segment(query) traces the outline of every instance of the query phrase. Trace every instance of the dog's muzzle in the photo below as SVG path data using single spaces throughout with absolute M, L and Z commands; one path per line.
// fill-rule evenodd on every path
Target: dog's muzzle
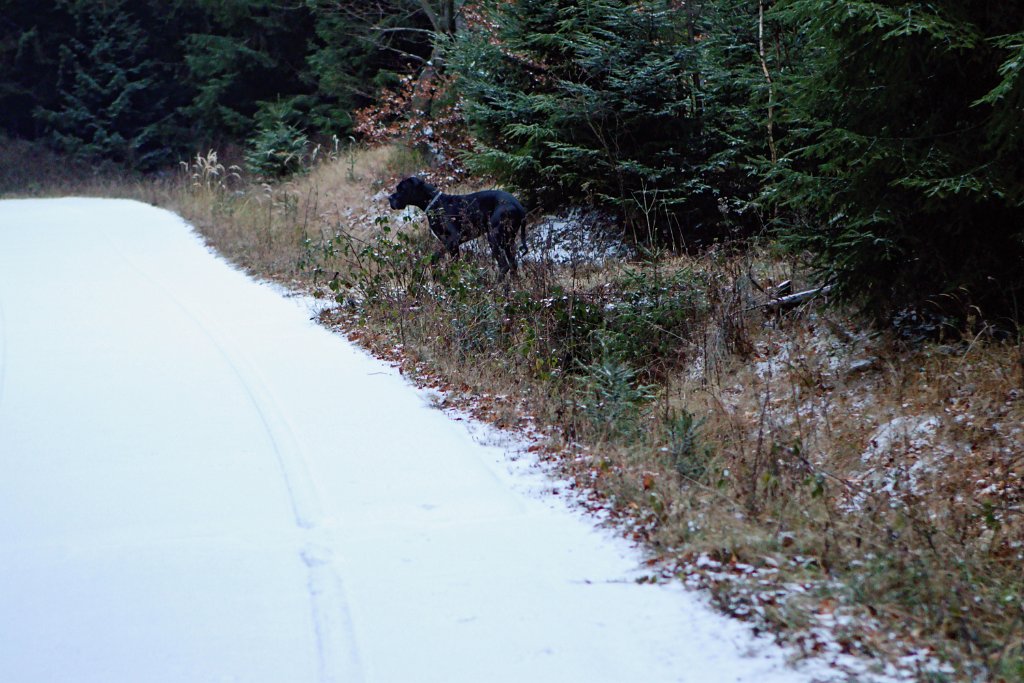
M 405 205 L 401 203 L 399 198 L 398 198 L 397 194 L 393 194 L 388 197 L 389 203 L 392 209 L 397 210 L 405 208 Z

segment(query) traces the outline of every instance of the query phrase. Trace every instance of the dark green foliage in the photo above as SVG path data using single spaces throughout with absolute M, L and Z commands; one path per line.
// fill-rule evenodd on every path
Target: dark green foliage
M 778 206 L 794 211 L 799 219 L 782 233 L 792 247 L 809 250 L 824 279 L 834 281 L 841 295 L 862 302 L 881 316 L 903 307 L 935 307 L 963 318 L 970 307 L 979 307 L 983 315 L 1019 315 L 1019 301 L 1024 293 L 1024 152 L 1020 61 L 1024 7 L 1018 3 L 995 4 L 979 0 L 870 2 L 866 1 L 782 0 L 778 16 L 803 36 L 808 45 L 801 71 L 785 84 L 790 135 L 770 196 Z
M 85 160 L 108 159 L 143 168 L 170 161 L 188 133 L 187 126 L 175 110 L 189 99 L 187 88 L 182 82 L 184 68 L 176 34 L 153 30 L 154 23 L 170 23 L 185 32 L 193 23 L 195 11 L 183 2 L 125 2 L 93 3 L 71 0 L 28 2 L 14 0 L 0 4 L 0 128 L 14 136 L 31 140 L 46 139 L 64 151 Z
M 635 370 L 611 354 L 606 354 L 594 362 L 581 367 L 579 373 L 575 378 L 577 406 L 581 417 L 588 423 L 588 427 L 602 440 L 617 440 L 628 443 L 636 440 L 641 432 L 640 420 L 642 406 L 654 399 L 656 387 L 640 384 Z
M 406 71 L 430 54 L 430 39 L 416 1 L 402 0 L 380 4 L 384 22 L 371 21 L 367 3 L 310 2 L 283 4 L 269 0 L 117 0 L 101 3 L 78 0 L 0 0 L 0 131 L 29 140 L 47 139 L 66 153 L 88 161 L 108 160 L 147 171 L 208 148 L 258 138 L 273 148 L 289 132 L 256 120 L 262 110 L 279 104 L 299 116 L 289 124 L 314 136 L 346 136 L 351 130 L 351 109 L 371 103 L 380 82 L 396 71 Z M 359 22 L 345 13 L 351 8 Z
M 759 196 L 765 174 L 773 163 L 773 146 L 785 131 L 779 127 L 777 94 L 773 82 L 792 68 L 791 60 L 793 36 L 784 34 L 777 23 L 768 18 L 759 26 L 759 4 L 748 0 L 719 0 L 701 5 L 701 12 L 695 19 L 695 29 L 700 35 L 700 93 L 706 126 L 714 131 L 707 135 L 715 140 L 705 175 L 728 221 L 751 227 L 761 227 Z M 759 54 L 764 48 L 764 64 Z
M 288 101 L 270 104 L 266 103 L 256 115 L 256 134 L 248 140 L 246 155 L 246 165 L 251 172 L 264 178 L 279 179 L 303 170 L 308 159 L 310 144 L 309 138 L 300 128 L 301 114 L 291 107 Z
M 707 307 L 701 296 L 702 286 L 696 277 L 687 270 L 664 271 L 654 266 L 623 272 L 602 294 L 608 299 L 600 304 L 602 311 L 600 326 L 595 331 L 596 344 L 592 339 L 592 347 L 599 346 L 601 355 L 611 356 L 633 366 L 645 368 L 645 379 L 660 379 L 663 370 L 674 365 L 682 359 L 680 348 L 685 346 L 684 342 L 693 338 L 695 323 L 703 319 L 707 312 Z
M 313 86 L 302 79 L 314 26 L 313 13 L 302 4 L 283 4 L 270 0 L 204 0 L 198 4 L 205 10 L 205 22 L 201 29 L 183 36 L 189 73 L 189 83 L 196 93 L 184 113 L 202 130 L 213 131 L 230 139 L 246 138 L 251 134 L 254 118 L 261 102 L 289 99 L 299 108 L 313 92 Z
M 549 142 L 557 140 L 560 132 L 550 121 L 554 95 L 566 57 L 564 42 L 557 32 L 557 24 L 563 13 L 572 11 L 575 3 L 523 0 L 491 9 L 499 27 L 495 37 L 486 29 L 465 34 L 449 56 L 451 66 L 459 76 L 459 88 L 463 96 L 466 113 L 480 150 L 468 159 L 471 169 L 492 173 L 525 191 L 529 205 L 563 195 L 565 188 L 561 178 L 555 172 L 544 172 L 553 164 Z
M 316 41 L 308 57 L 308 77 L 317 84 L 318 104 L 311 111 L 311 124 L 317 128 L 337 130 L 351 126 L 351 114 L 354 110 L 371 105 L 382 87 L 394 84 L 398 75 L 411 72 L 426 62 L 432 51 L 432 37 L 429 32 L 430 24 L 415 0 L 397 0 L 381 3 L 367 3 L 363 0 L 307 0 L 316 17 Z
M 708 161 L 724 144 L 706 124 L 699 72 L 701 58 L 692 14 L 673 3 L 636 3 L 623 0 L 591 0 L 571 3 L 519 0 L 492 6 L 491 15 L 498 28 L 496 38 L 484 32 L 470 34 L 458 43 L 451 57 L 465 100 L 466 115 L 481 145 L 468 161 L 472 168 L 494 174 L 542 202 L 560 201 L 568 195 L 585 197 L 615 208 L 639 236 L 652 239 L 681 234 L 686 238 L 714 237 L 721 215 Z
M 170 160 L 165 157 L 164 137 L 168 123 L 163 91 L 154 92 L 154 84 L 159 80 L 161 67 L 150 55 L 148 40 L 137 17 L 132 14 L 125 0 L 110 3 L 72 2 L 61 3 L 73 20 L 73 33 L 59 49 L 58 93 L 51 108 L 38 108 L 34 114 L 47 125 L 50 138 L 58 148 L 77 158 L 92 159 L 107 159 L 133 166 L 146 167 Z
M 252 118 L 262 100 L 301 95 L 310 90 L 295 76 L 303 66 L 312 24 L 307 11 L 304 20 L 291 18 L 304 10 L 277 9 L 277 5 L 261 0 L 222 2 L 127 0 L 100 3 L 72 0 L 31 3 L 18 1 L 3 3 L 0 22 L 0 56 L 6 69 L 0 75 L 0 123 L 7 132 L 30 139 L 45 138 L 73 157 L 95 161 L 106 160 L 145 170 L 176 162 L 182 156 L 223 139 L 250 135 Z
M 59 47 L 71 30 L 71 17 L 53 0 L 0 0 L 0 129 L 13 137 L 36 138 L 41 134 L 41 127 L 32 114 L 38 106 L 50 107 L 55 103 L 58 95 L 57 85 L 59 60 Z
M 706 475 L 714 452 L 711 446 L 705 443 L 700 433 L 705 420 L 699 419 L 684 409 L 665 417 L 663 426 L 666 439 L 666 444 L 661 450 L 668 465 L 685 481 L 701 482 Z

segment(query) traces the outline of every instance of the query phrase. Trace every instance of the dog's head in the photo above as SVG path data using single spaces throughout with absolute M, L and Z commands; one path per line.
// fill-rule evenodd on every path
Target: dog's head
M 437 190 L 418 177 L 414 176 L 403 179 L 399 182 L 394 193 L 389 196 L 389 203 L 392 209 L 403 209 L 410 205 L 414 205 L 423 208 L 428 204 L 437 192 Z

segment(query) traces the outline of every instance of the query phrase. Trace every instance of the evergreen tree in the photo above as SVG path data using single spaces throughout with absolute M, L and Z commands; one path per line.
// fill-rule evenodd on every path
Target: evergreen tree
M 67 153 L 92 159 L 106 159 L 146 169 L 178 159 L 199 149 L 254 137 L 254 131 L 267 140 L 287 126 L 316 132 L 345 133 L 348 125 L 347 106 L 332 93 L 317 89 L 317 79 L 306 62 L 312 50 L 322 47 L 315 35 L 312 9 L 303 4 L 283 6 L 270 0 L 115 0 L 95 4 L 80 0 L 0 0 L 0 129 L 12 136 L 48 140 Z M 349 39 L 339 32 L 332 37 L 341 44 Z M 272 124 L 266 122 L 279 113 L 285 118 Z
M 374 102 L 382 88 L 396 83 L 399 75 L 412 72 L 426 64 L 433 48 L 433 36 L 429 19 L 415 0 L 383 0 L 376 2 L 361 0 L 307 0 L 315 15 L 317 40 L 308 58 L 310 79 L 316 83 L 319 102 L 312 114 L 312 124 L 319 128 L 344 133 L 352 124 L 351 113 Z
M 189 75 L 188 82 L 196 94 L 184 112 L 200 131 L 211 137 L 220 135 L 233 140 L 248 137 L 252 132 L 255 116 L 263 102 L 278 106 L 283 99 L 302 116 L 307 116 L 313 105 L 314 84 L 303 78 L 311 39 L 315 35 L 313 17 L 309 8 L 302 3 L 282 4 L 273 0 L 200 0 L 199 5 L 205 12 L 205 25 L 184 38 Z
M 541 2 L 537 0 L 516 0 L 491 7 L 491 22 L 498 27 L 496 39 L 484 31 L 461 40 L 452 58 L 465 96 L 467 117 L 482 146 L 469 163 L 478 170 L 491 172 L 545 201 L 583 194 L 616 209 L 640 237 L 664 238 L 681 235 L 687 240 L 710 239 L 719 235 L 722 216 L 711 160 L 726 143 L 707 122 L 700 77 L 701 56 L 694 10 L 674 3 L 647 3 L 622 0 L 589 0 L 582 2 Z
M 777 80 L 785 77 L 797 63 L 794 36 L 786 33 L 766 12 L 772 0 L 716 0 L 704 4 L 700 13 L 694 17 L 693 30 L 700 38 L 700 89 L 708 135 L 716 141 L 707 166 L 720 206 L 731 220 L 750 227 L 760 227 L 762 219 L 761 195 L 765 176 L 777 161 L 778 141 L 786 132 L 780 124 Z
M 73 33 L 60 48 L 58 94 L 51 108 L 40 108 L 34 113 L 46 125 L 50 139 L 60 148 L 73 156 L 89 159 L 108 159 L 135 166 L 146 167 L 168 160 L 161 129 L 170 117 L 166 104 L 166 95 L 156 86 L 160 81 L 161 66 L 151 57 L 147 35 L 125 0 L 97 3 L 80 0 L 61 2 L 74 22 Z
M 486 15 L 488 23 L 462 35 L 449 56 L 463 99 L 466 116 L 477 139 L 478 149 L 468 160 L 470 167 L 479 172 L 492 174 L 524 191 L 531 203 L 549 201 L 565 195 L 567 187 L 558 174 L 550 171 L 554 163 L 550 143 L 557 141 L 562 135 L 551 113 L 558 109 L 557 95 L 560 81 L 569 77 L 568 46 L 559 31 L 560 23 L 569 19 L 577 3 L 560 0 L 517 0 L 513 2 L 491 4 Z
M 301 171 L 308 161 L 310 142 L 308 137 L 301 127 L 301 123 L 288 101 L 276 104 L 266 103 L 256 115 L 256 133 L 247 141 L 246 166 L 251 172 L 266 178 L 279 179 Z
M 36 138 L 43 134 L 42 127 L 33 114 L 38 107 L 56 107 L 58 92 L 59 47 L 67 41 L 73 30 L 71 17 L 53 0 L 0 0 L 0 129 L 13 137 Z
M 984 315 L 1020 315 L 1019 304 L 1024 293 L 1024 149 L 1020 62 L 1024 4 L 993 4 L 982 0 L 888 1 L 848 0 L 779 0 L 779 15 L 809 43 L 803 70 L 783 86 L 791 106 L 786 117 L 790 132 L 770 195 L 778 205 L 793 209 L 801 219 L 783 233 L 792 246 L 811 251 L 824 280 L 835 282 L 838 292 L 885 316 L 902 307 L 937 306 L 947 311 L 964 313 L 968 306 L 978 306 Z

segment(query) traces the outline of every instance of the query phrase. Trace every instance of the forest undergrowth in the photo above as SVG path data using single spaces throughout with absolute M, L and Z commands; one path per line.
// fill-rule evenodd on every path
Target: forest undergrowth
M 196 156 L 171 178 L 75 185 L 74 193 L 133 197 L 172 209 L 186 217 L 215 249 L 248 272 L 318 296 L 325 302 L 320 321 L 397 364 L 415 381 L 441 389 L 440 406 L 464 409 L 498 426 L 528 434 L 533 452 L 572 481 L 584 504 L 610 512 L 620 529 L 649 549 L 649 581 L 683 581 L 709 589 L 714 604 L 793 645 L 798 653 L 830 657 L 855 680 L 875 671 L 926 681 L 1024 681 L 1024 342 L 975 324 L 969 333 L 916 326 L 881 330 L 820 296 L 782 307 L 775 295 L 811 288 L 799 256 L 778 253 L 768 241 L 716 246 L 690 257 L 636 248 L 631 256 L 592 260 L 544 258 L 538 221 L 518 278 L 500 284 L 486 255 L 470 251 L 459 262 L 429 263 L 435 247 L 418 212 L 390 212 L 385 197 L 396 179 L 422 168 L 422 160 L 401 147 L 324 150 L 306 173 L 277 184 L 254 182 L 214 152 Z M 436 178 L 448 191 L 470 190 L 472 185 Z M 52 181 L 34 194 L 61 193 Z

